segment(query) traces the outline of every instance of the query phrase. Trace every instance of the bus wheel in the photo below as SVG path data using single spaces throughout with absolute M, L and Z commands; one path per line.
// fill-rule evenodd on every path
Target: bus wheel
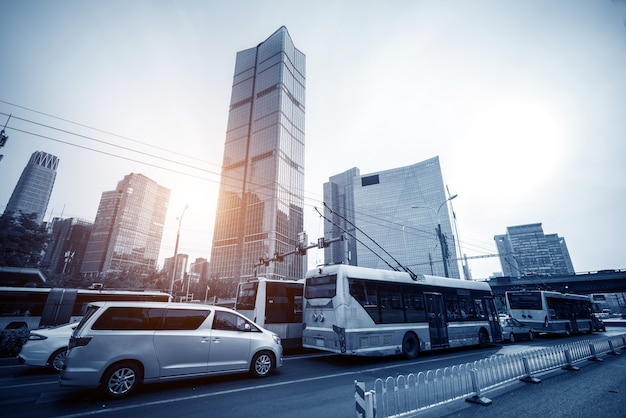
M 402 345 L 402 352 L 404 356 L 408 359 L 414 359 L 418 357 L 419 351 L 419 341 L 416 335 L 411 332 L 409 332 L 404 335 Z
M 486 330 L 484 329 L 480 329 L 478 337 L 479 341 L 479 345 L 482 349 L 483 348 L 487 347 L 489 343 L 489 336 Z M 510 338 L 514 338 L 512 333 Z

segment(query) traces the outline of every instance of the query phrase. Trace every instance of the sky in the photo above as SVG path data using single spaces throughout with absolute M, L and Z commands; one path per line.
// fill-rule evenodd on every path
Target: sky
M 83 1 L 5 0 L 2 5 L 0 87 L 0 122 L 9 136 L 0 165 L 0 211 L 4 209 L 30 155 L 37 150 L 54 154 L 61 160 L 45 220 L 58 216 L 94 221 L 102 192 L 112 190 L 127 173 L 141 173 L 172 190 L 159 260 L 173 256 L 177 230 L 180 222 L 179 252 L 209 259 L 236 52 L 256 46 L 282 26 L 286 26 L 296 47 L 306 55 L 306 104 L 305 229 L 312 243 L 323 236 L 323 221 L 314 208 L 322 208 L 323 184 L 332 176 L 358 166 L 361 175 L 406 166 L 439 156 L 445 183 L 451 194 L 459 194 L 453 201 L 462 253 L 467 254 L 473 278 L 485 278 L 501 269 L 493 236 L 506 233 L 506 227 L 541 222 L 544 232 L 564 237 L 576 272 L 626 268 L 624 253 L 626 190 L 626 6 L 625 0 L 563 0 L 299 1 L 233 1 L 137 0 Z M 309 250 L 309 266 L 323 262 L 323 250 Z

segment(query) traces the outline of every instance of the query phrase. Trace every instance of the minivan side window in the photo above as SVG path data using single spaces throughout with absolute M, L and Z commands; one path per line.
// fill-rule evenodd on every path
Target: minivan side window
M 235 314 L 230 312 L 216 311 L 215 314 L 212 328 L 219 330 L 244 331 L 244 325 L 246 322 L 243 318 Z
M 210 313 L 210 310 L 184 309 L 168 309 L 166 312 L 161 329 L 164 330 L 194 330 L 200 327 L 200 326 L 206 319 Z
M 95 330 L 155 330 L 159 328 L 164 309 L 160 308 L 147 308 L 125 307 L 109 307 L 95 322 L 91 328 Z

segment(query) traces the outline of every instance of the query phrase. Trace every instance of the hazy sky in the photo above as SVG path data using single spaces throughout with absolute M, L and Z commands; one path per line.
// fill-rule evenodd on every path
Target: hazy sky
M 1 9 L 0 123 L 4 126 L 8 114 L 14 114 L 7 126 L 9 141 L 0 151 L 0 211 L 4 209 L 29 156 L 38 149 L 60 157 L 57 179 L 45 219 L 57 216 L 94 220 L 102 191 L 113 190 L 126 173 L 142 173 L 172 190 L 160 259 L 173 256 L 178 217 L 189 203 L 182 225 L 179 252 L 209 258 L 223 149 L 236 52 L 256 46 L 285 24 L 296 46 L 306 55 L 306 143 L 305 228 L 312 242 L 323 235 L 323 222 L 313 208 L 321 208 L 323 184 L 331 176 L 357 166 L 363 174 L 410 165 L 439 155 L 445 181 L 454 199 L 462 251 L 470 257 L 497 253 L 493 236 L 505 233 L 507 226 L 541 222 L 545 231 L 565 238 L 576 272 L 626 268 L 623 241 L 626 236 L 626 34 L 623 0 L 451 1 L 139 1 L 48 1 L 6 0 Z M 496 256 L 469 261 L 474 278 L 483 278 L 502 269 Z M 309 265 L 323 260 L 321 251 L 309 250 Z

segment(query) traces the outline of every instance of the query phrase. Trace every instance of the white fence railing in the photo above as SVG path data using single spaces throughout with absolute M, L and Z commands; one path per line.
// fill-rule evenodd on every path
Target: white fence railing
M 492 402 L 481 395 L 481 391 L 487 390 L 517 379 L 528 382 L 540 382 L 533 374 L 559 368 L 574 370 L 579 369 L 573 364 L 584 360 L 601 361 L 599 354 L 618 354 L 617 348 L 626 346 L 626 333 L 604 339 L 581 341 L 518 353 L 494 356 L 469 363 L 433 370 L 394 377 L 380 378 L 375 380 L 373 390 L 366 391 L 364 382 L 355 382 L 355 394 L 356 416 L 364 418 L 397 417 L 414 413 L 441 404 L 462 398 L 472 402 L 487 404 Z

